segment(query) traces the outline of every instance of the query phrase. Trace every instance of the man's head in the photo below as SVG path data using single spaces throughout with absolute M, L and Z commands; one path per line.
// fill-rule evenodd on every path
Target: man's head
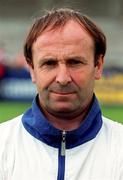
M 103 58 L 105 54 L 105 37 L 101 31 L 87 18 L 84 16 L 82 16 L 78 13 L 68 9 L 66 10 L 59 10 L 51 12 L 36 21 L 33 26 L 27 38 L 25 49 L 25 55 L 30 68 L 31 77 L 33 82 L 36 83 L 37 88 L 39 95 L 39 102 L 44 111 L 58 117 L 67 117 L 67 119 L 72 118 L 77 116 L 81 113 L 85 111 L 92 99 L 95 79 L 100 79 L 102 73 L 103 63 Z
M 59 9 L 57 10 L 53 10 L 48 12 L 43 16 L 40 17 L 36 19 L 27 37 L 24 48 L 24 54 L 26 58 L 27 63 L 33 65 L 33 55 L 32 48 L 33 44 L 42 33 L 48 30 L 55 30 L 59 28 L 63 28 L 68 21 L 72 20 L 76 22 L 82 26 L 83 29 L 84 27 L 86 31 L 90 34 L 93 39 L 94 43 L 94 64 L 96 65 L 98 62 L 98 58 L 100 55 L 104 56 L 106 51 L 106 38 L 105 36 L 99 27 L 88 17 L 78 12 L 71 9 Z

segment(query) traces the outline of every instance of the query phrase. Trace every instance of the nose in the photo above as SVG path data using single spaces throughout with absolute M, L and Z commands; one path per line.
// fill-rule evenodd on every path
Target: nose
M 65 86 L 66 85 L 72 81 L 69 69 L 65 64 L 60 64 L 57 72 L 56 78 L 56 82 L 60 84 Z

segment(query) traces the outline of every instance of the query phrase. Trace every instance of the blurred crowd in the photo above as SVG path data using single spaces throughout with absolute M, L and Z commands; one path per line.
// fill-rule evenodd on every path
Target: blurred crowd
M 27 69 L 27 64 L 24 56 L 22 52 L 18 53 L 13 59 L 8 59 L 8 56 L 7 58 L 6 53 L 4 47 L 0 45 L 0 80 L 3 78 L 6 72 L 6 71 L 8 68 L 13 69 L 19 69 L 17 68 L 22 69 Z

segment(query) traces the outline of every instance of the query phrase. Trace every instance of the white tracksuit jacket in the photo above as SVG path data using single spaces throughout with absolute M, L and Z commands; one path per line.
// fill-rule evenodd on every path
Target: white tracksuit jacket
M 33 101 L 32 108 L 28 110 L 25 114 L 16 118 L 12 120 L 1 124 L 0 127 L 0 180 L 123 180 L 123 126 L 117 123 L 105 118 L 101 116 L 100 109 L 96 97 L 94 97 L 93 103 L 89 113 L 86 118 L 82 124 L 78 129 L 71 131 L 67 132 L 61 131 L 53 127 L 42 114 L 37 105 L 36 100 Z

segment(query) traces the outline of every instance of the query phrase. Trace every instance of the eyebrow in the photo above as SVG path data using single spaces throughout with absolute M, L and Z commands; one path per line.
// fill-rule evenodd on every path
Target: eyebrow
M 45 57 L 39 60 L 39 65 L 41 65 L 49 60 L 50 62 L 50 60 L 53 61 L 59 61 L 59 59 L 54 57 Z M 87 63 L 87 59 L 83 58 L 85 57 L 79 56 L 73 56 L 75 55 L 71 56 L 63 59 L 67 61 L 69 61 L 67 60 L 74 59 L 79 60 L 83 62 Z
M 83 62 L 81 63 L 87 64 L 88 60 L 82 56 L 72 56 L 66 59 L 69 60 L 67 61 L 74 59 L 72 60 L 77 60 Z
M 58 59 L 57 58 L 49 57 L 45 57 L 40 59 L 39 60 L 38 64 L 41 65 L 46 62 L 49 61 L 58 61 Z
M 81 60 L 86 62 L 88 60 L 86 59 L 82 56 L 73 56 L 75 55 L 71 56 L 65 59 L 74 59 Z

